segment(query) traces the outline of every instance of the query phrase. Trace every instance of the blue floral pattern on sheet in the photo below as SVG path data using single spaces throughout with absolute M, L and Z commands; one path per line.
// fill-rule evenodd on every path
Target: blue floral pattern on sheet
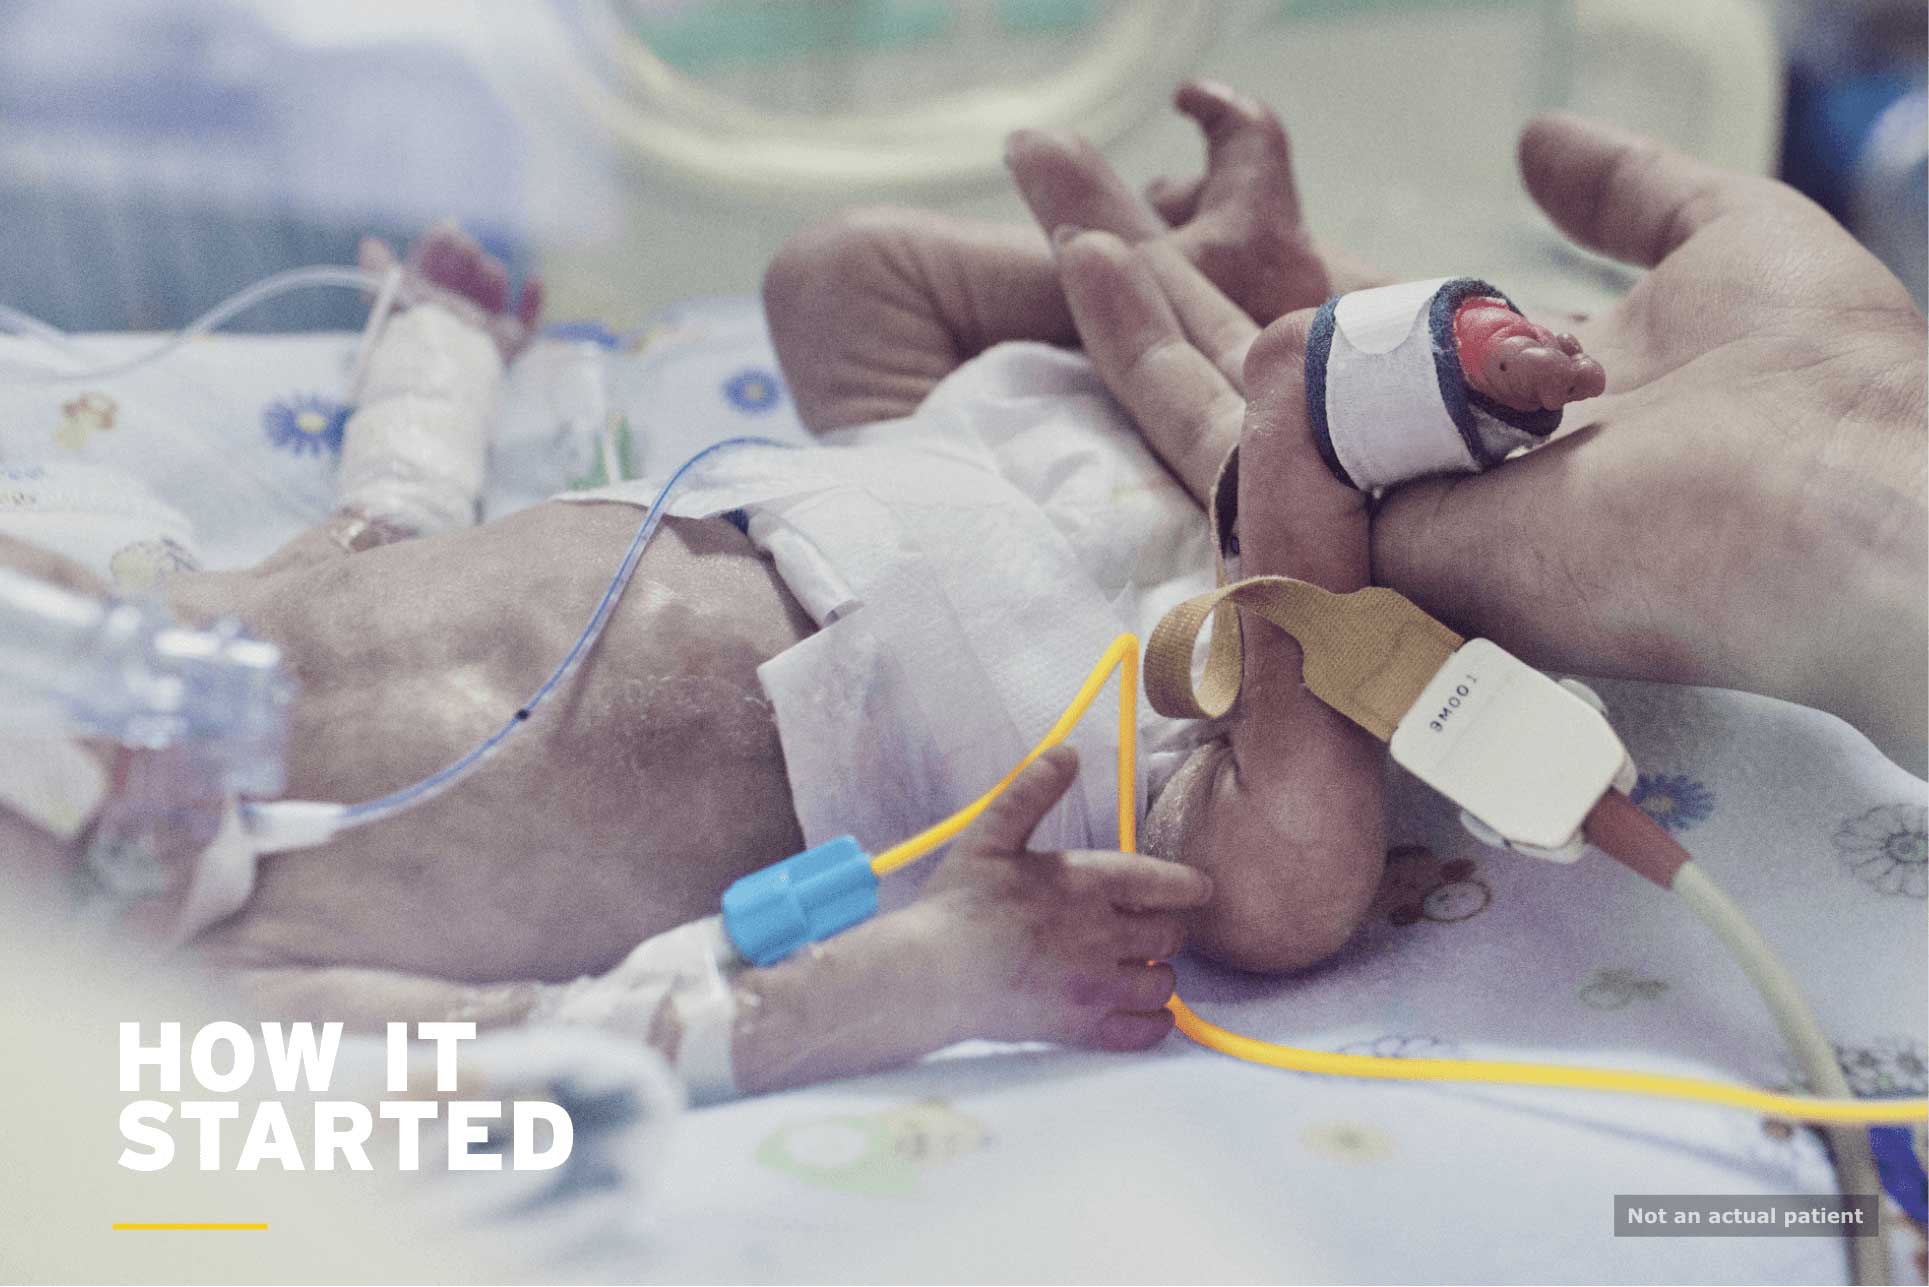
M 1670 832 L 1685 831 L 1708 819 L 1714 812 L 1715 794 L 1700 782 L 1681 774 L 1640 774 L 1630 799 Z
M 1653 978 L 1640 971 L 1616 967 L 1595 970 L 1576 992 L 1581 1003 L 1598 1010 L 1616 1010 L 1625 1008 L 1635 1001 L 1655 1001 L 1669 989 L 1665 980 Z
M 768 370 L 752 367 L 740 371 L 727 380 L 722 387 L 723 396 L 735 408 L 748 414 L 762 414 L 775 408 L 782 399 L 782 389 L 778 378 Z
M 324 452 L 339 453 L 350 408 L 338 402 L 315 394 L 299 394 L 267 404 L 262 413 L 263 430 L 269 442 L 276 447 L 297 455 L 318 455 Z
M 1900 803 L 1880 806 L 1844 821 L 1832 839 L 1839 857 L 1858 879 L 1880 892 L 1923 899 L 1929 890 L 1929 805 Z
M 1929 1091 L 1929 1049 L 1920 1041 L 1909 1037 L 1892 1035 L 1872 1039 L 1865 1045 L 1835 1044 L 1835 1054 L 1853 1093 L 1860 1097 L 1920 1096 Z
M 1354 1042 L 1338 1047 L 1336 1053 L 1363 1055 L 1384 1058 L 1453 1058 L 1458 1056 L 1458 1048 L 1454 1043 L 1428 1035 L 1392 1033 L 1368 1040 Z

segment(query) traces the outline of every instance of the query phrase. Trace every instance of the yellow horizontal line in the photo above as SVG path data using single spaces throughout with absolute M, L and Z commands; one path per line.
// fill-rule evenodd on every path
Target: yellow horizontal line
M 166 1231 L 189 1230 L 232 1231 L 267 1231 L 268 1223 L 157 1222 L 151 1223 L 129 1222 L 114 1222 L 111 1229 L 118 1231 Z

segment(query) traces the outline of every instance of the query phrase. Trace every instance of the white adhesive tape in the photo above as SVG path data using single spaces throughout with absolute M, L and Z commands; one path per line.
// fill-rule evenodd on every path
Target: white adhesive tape
M 1463 300 L 1479 296 L 1506 299 L 1491 285 L 1473 278 L 1438 278 L 1353 292 L 1330 301 L 1317 314 L 1309 337 L 1307 361 L 1308 412 L 1321 453 L 1337 475 L 1360 490 L 1374 492 L 1429 474 L 1478 472 L 1502 460 L 1509 452 L 1542 441 L 1559 424 L 1559 412 L 1519 412 L 1485 399 L 1467 383 L 1454 342 L 1453 312 Z
M 197 859 L 171 938 L 175 946 L 186 942 L 205 929 L 240 910 L 247 902 L 255 886 L 259 857 L 232 799 L 228 804 L 215 838 Z
M 390 320 L 370 356 L 359 407 L 345 428 L 338 487 L 338 504 L 372 517 L 391 520 L 422 534 L 473 523 L 486 472 L 490 416 L 502 370 L 501 358 L 489 338 L 440 307 L 428 303 Z
M 609 973 L 558 986 L 545 986 L 528 1019 L 533 1023 L 552 1022 L 592 1026 L 647 1043 L 665 1004 L 672 1009 L 679 1033 L 673 1065 L 694 1103 L 707 1103 L 736 1096 L 733 1050 L 738 1005 L 732 979 L 745 965 L 724 930 L 720 915 L 677 927 L 643 942 Z
M 1444 279 L 1353 292 L 1337 300 L 1325 371 L 1325 419 L 1332 451 L 1355 486 L 1368 492 L 1427 474 L 1477 471 L 1480 466 L 1442 396 L 1430 320 L 1431 304 Z

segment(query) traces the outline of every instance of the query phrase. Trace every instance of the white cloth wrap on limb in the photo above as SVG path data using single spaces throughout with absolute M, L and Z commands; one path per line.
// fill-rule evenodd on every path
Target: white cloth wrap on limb
M 80 461 L 52 460 L 22 465 L 0 465 L 0 534 L 37 545 L 71 560 L 119 588 L 145 591 L 174 571 L 201 566 L 190 521 L 137 476 L 122 469 Z
M 737 1092 L 732 1049 L 738 1005 L 731 980 L 745 965 L 728 938 L 718 915 L 686 924 L 644 941 L 610 972 L 561 985 L 545 985 L 527 1020 L 531 1023 L 581 1024 L 650 1044 L 666 1005 L 676 1021 L 677 1045 L 671 1062 L 694 1103 L 733 1098 Z
M 1309 334 L 1306 363 L 1308 411 L 1315 439 L 1330 469 L 1350 485 L 1368 493 L 1429 474 L 1482 472 L 1515 450 L 1541 442 L 1560 425 L 1560 411 L 1516 411 L 1485 398 L 1467 383 L 1454 340 L 1452 319 L 1460 304 L 1471 297 L 1492 297 L 1513 308 L 1503 293 L 1481 280 L 1463 277 L 1398 284 L 1349 293 L 1328 301 L 1317 313 Z
M 491 413 L 504 365 L 489 337 L 439 306 L 425 303 L 390 320 L 371 355 L 356 411 L 345 428 L 338 487 L 338 505 L 425 534 L 473 524 L 485 478 Z

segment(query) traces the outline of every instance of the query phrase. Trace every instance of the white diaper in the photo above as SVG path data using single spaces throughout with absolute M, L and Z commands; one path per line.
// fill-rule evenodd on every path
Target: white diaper
M 689 516 L 743 512 L 749 534 L 822 629 L 759 668 L 760 681 L 774 706 L 797 815 L 810 845 L 849 833 L 874 853 L 969 803 L 1006 773 L 1054 722 L 1107 645 L 1125 629 L 1145 634 L 1169 606 L 1212 585 L 1210 548 L 1199 509 L 1147 449 L 1083 357 L 1042 345 L 1002 345 L 952 374 L 911 417 L 838 432 L 814 447 L 730 451 L 706 463 L 672 503 L 671 513 Z M 1039 848 L 1116 847 L 1115 707 L 1108 693 L 1069 740 L 1081 754 L 1080 782 L 1033 836 Z M 1159 717 L 1140 703 L 1140 808 L 1203 734 L 1200 727 Z M 660 484 L 633 482 L 568 497 L 650 504 Z

